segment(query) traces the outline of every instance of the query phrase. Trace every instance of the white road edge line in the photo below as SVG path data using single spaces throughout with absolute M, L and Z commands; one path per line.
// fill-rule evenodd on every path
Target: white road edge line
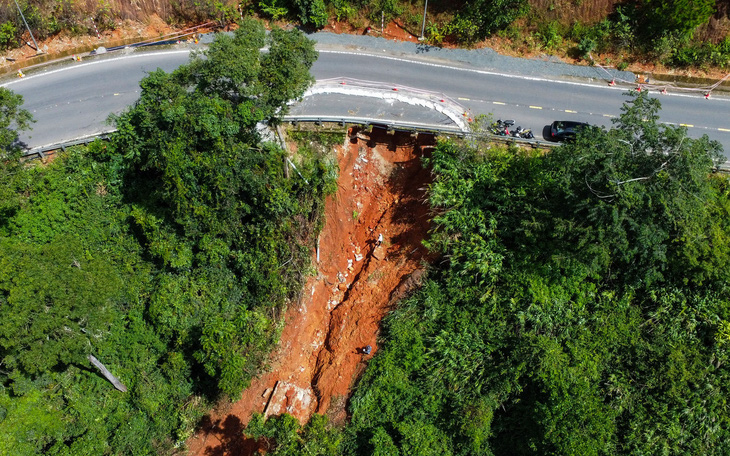
M 152 56 L 178 54 L 185 53 L 189 54 L 192 50 L 181 50 L 177 51 L 169 51 L 149 52 L 112 58 L 110 59 L 103 59 L 91 62 L 70 65 L 66 67 L 27 76 L 21 79 L 21 78 L 0 85 L 0 87 L 4 87 L 41 77 L 81 68 L 93 65 L 96 65 L 113 61 L 147 57 Z
M 599 88 L 610 90 L 615 90 L 626 91 L 631 89 L 625 87 L 611 86 L 592 83 L 586 83 L 558 80 L 550 79 L 539 77 L 509 74 L 472 68 L 466 68 L 420 61 L 419 60 L 387 56 L 366 52 L 357 52 L 319 49 L 318 52 L 323 53 L 351 55 L 363 56 L 403 62 L 438 68 L 451 69 L 459 71 L 517 79 L 571 85 L 584 87 Z M 699 98 L 695 95 L 672 93 L 671 97 L 676 97 Z M 730 98 L 713 98 L 716 100 L 730 102 Z

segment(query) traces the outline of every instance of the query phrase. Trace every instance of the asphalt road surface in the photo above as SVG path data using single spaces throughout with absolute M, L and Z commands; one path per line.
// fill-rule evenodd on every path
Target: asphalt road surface
M 550 80 L 538 77 L 504 74 L 441 61 L 417 61 L 418 56 L 363 55 L 352 51 L 320 49 L 320 57 L 311 70 L 317 79 L 348 77 L 441 92 L 458 101 L 473 115 L 492 113 L 495 119 L 515 119 L 519 125 L 532 129 L 541 140 L 544 128 L 554 120 L 578 120 L 597 125 L 612 126 L 611 119 L 619 114 L 622 103 L 627 99 L 623 94 L 628 88 L 610 87 L 603 82 L 561 79 Z M 35 71 L 29 71 L 25 78 L 6 81 L 2 85 L 24 96 L 25 106 L 37 120 L 32 131 L 21 137 L 28 147 L 35 147 L 57 143 L 101 132 L 111 128 L 105 121 L 110 113 L 119 113 L 139 97 L 139 82 L 148 72 L 158 68 L 169 71 L 187 61 L 189 49 L 168 49 L 158 51 L 100 56 L 91 61 L 79 62 L 67 61 Z M 697 95 L 655 94 L 662 102 L 661 121 L 687 126 L 691 137 L 698 137 L 705 134 L 723 144 L 726 154 L 730 154 L 730 98 L 715 95 L 709 99 Z M 352 100 L 353 104 L 372 101 Z

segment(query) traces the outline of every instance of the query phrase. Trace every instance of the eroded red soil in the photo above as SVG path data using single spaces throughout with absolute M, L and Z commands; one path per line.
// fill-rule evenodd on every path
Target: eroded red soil
M 243 429 L 253 413 L 262 412 L 268 416 L 289 413 L 305 423 L 312 413 L 327 413 L 334 423 L 344 424 L 347 418 L 345 406 L 351 389 L 368 361 L 377 351 L 377 338 L 381 320 L 394 303 L 419 282 L 427 252 L 421 243 L 429 228 L 428 208 L 425 204 L 425 188 L 430 180 L 430 173 L 421 166 L 421 156 L 433 146 L 433 136 L 413 137 L 406 133 L 389 134 L 377 128 L 372 135 L 351 130 L 346 144 L 336 149 L 340 170 L 337 194 L 326 202 L 326 224 L 320 236 L 318 263 L 313 252 L 316 274 L 306 282 L 302 299 L 288 309 L 280 345 L 273 357 L 270 371 L 254 381 L 237 402 L 212 412 L 197 435 L 189 441 L 190 455 L 238 455 L 255 454 L 256 444 L 243 438 Z M 361 352 L 368 344 L 373 348 L 369 356 Z M 380 233 L 384 238 L 381 246 L 376 245 Z

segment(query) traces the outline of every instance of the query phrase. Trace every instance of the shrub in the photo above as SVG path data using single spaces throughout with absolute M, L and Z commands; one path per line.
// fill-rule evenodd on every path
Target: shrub
M 298 18 L 303 25 L 307 25 L 318 29 L 322 27 L 326 24 L 328 18 L 323 0 L 294 0 L 294 3 L 297 7 L 299 11 Z
M 560 25 L 556 21 L 552 21 L 540 27 L 537 34 L 542 45 L 547 50 L 555 49 L 561 45 L 563 41 Z
M 0 49 L 5 49 L 10 48 L 17 38 L 17 29 L 13 23 L 9 21 L 5 21 L 0 27 Z
M 580 40 L 578 47 L 582 58 L 587 59 L 591 58 L 590 54 L 596 49 L 598 45 L 596 40 L 591 37 L 585 37 Z

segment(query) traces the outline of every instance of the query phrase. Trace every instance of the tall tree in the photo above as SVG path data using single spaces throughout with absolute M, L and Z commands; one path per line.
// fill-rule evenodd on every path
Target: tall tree
M 18 132 L 29 129 L 33 119 L 31 113 L 21 107 L 23 103 L 23 97 L 5 88 L 0 88 L 0 151 L 6 158 L 8 153 L 17 152 L 20 148 Z
M 194 357 L 224 392 L 234 395 L 246 385 L 276 333 L 267 308 L 277 308 L 298 286 L 296 270 L 306 258 L 302 247 L 291 241 L 298 224 L 284 221 L 304 210 L 297 198 L 302 182 L 284 178 L 285 152 L 272 143 L 262 143 L 255 126 L 261 122 L 273 122 L 286 112 L 288 102 L 301 96 L 313 81 L 309 69 L 317 57 L 313 44 L 300 31 L 273 29 L 268 36 L 260 22 L 246 19 L 232 36 L 219 35 L 207 50 L 193 56 L 192 61 L 169 74 L 159 70 L 142 80 L 142 95 L 134 107 L 116 119 L 118 131 L 112 142 L 112 150 L 127 156 L 127 195 L 136 204 L 131 217 L 150 253 L 171 276 L 159 282 L 161 287 L 149 311 L 158 326 L 169 328 L 172 339 L 194 344 Z M 199 271 L 192 280 L 186 276 L 182 281 L 173 276 L 193 270 Z M 202 300 L 186 298 L 195 294 L 206 297 Z M 173 312 L 163 303 L 175 302 Z M 323 189 L 315 183 L 314 192 Z
M 428 196 L 436 217 L 429 245 L 445 258 L 434 268 L 422 290 L 402 303 L 387 320 L 380 352 L 371 362 L 351 402 L 352 419 L 344 447 L 352 454 L 413 454 L 425 441 L 442 454 L 569 454 L 592 455 L 639 454 L 723 454 L 730 443 L 730 412 L 725 403 L 730 375 L 726 364 L 730 230 L 727 179 L 712 176 L 721 148 L 706 137 L 691 140 L 684 129 L 658 123 L 659 102 L 645 95 L 632 95 L 613 129 L 590 128 L 571 142 L 542 155 L 492 147 L 484 154 L 456 142 L 443 141 L 427 162 L 435 174 Z
M 21 107 L 23 102 L 23 97 L 5 88 L 0 88 L 0 233 L 4 230 L 13 214 L 19 209 L 20 199 L 14 188 L 14 183 L 18 178 L 18 170 L 22 166 L 19 160 L 21 152 L 21 146 L 18 141 L 20 131 L 29 129 L 33 119 L 31 114 Z

